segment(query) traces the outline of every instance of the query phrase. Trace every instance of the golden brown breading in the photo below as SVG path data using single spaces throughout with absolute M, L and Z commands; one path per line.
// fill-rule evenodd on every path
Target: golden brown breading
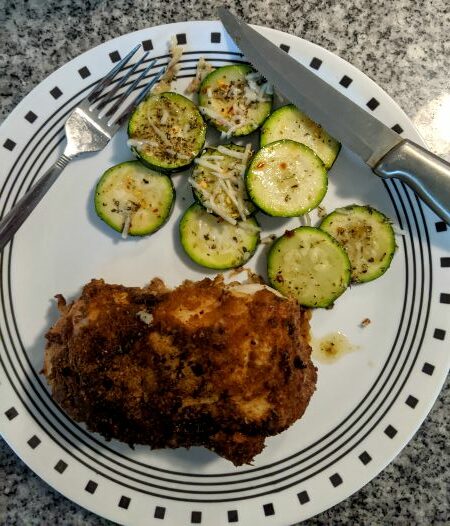
M 279 297 L 270 291 L 262 288 L 253 294 L 243 293 L 242 288 L 224 285 L 222 278 L 185 283 L 169 292 L 160 280 L 154 280 L 149 287 L 141 289 L 106 284 L 100 280 L 94 280 L 84 287 L 81 297 L 68 307 L 60 297 L 61 318 L 48 333 L 44 370 L 56 401 L 76 420 L 85 422 L 90 430 L 130 443 L 149 444 L 151 448 L 205 446 L 237 465 L 248 463 L 263 449 L 265 438 L 283 431 L 302 415 L 315 388 L 317 372 L 310 359 L 309 332 L 309 311 L 299 308 L 294 301 Z

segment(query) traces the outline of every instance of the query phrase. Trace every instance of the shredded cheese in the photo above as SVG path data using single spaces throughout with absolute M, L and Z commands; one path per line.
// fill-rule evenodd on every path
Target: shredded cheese
M 128 237 L 128 234 L 131 223 L 131 215 L 129 212 L 125 212 L 124 215 L 124 225 L 122 231 L 122 238 L 125 239 Z
M 187 87 L 185 91 L 187 93 L 192 93 L 197 92 L 199 87 L 201 83 L 204 79 L 210 72 L 214 71 L 215 68 L 202 57 L 201 56 L 197 64 L 197 68 L 195 76 Z
M 147 139 L 128 139 L 127 144 L 130 147 L 134 147 L 140 149 L 141 149 L 146 146 L 157 147 L 159 146 L 157 142 Z
M 229 156 L 237 159 L 241 159 L 241 160 L 246 158 L 246 156 L 245 152 L 238 152 L 238 151 L 226 148 L 225 146 L 220 145 L 216 148 L 219 152 Z
M 152 122 L 149 121 L 149 123 L 151 127 L 155 133 L 161 140 L 164 144 L 170 146 L 171 144 L 167 137 L 165 133 Z
M 179 45 L 177 43 L 175 36 L 173 36 L 169 44 L 169 50 L 171 54 L 171 58 L 169 62 L 165 71 L 160 80 L 155 86 L 152 91 L 152 93 L 160 93 L 171 90 L 171 84 L 173 80 L 175 80 L 177 73 L 179 69 L 179 62 L 182 56 L 183 52 L 183 48 Z

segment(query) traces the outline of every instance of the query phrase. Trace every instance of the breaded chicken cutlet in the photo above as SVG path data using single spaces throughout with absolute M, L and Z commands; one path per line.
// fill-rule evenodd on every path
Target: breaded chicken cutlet
M 310 360 L 309 331 L 309 311 L 299 307 L 295 301 L 283 298 L 261 285 L 225 285 L 222 277 L 195 282 L 187 281 L 172 291 L 167 290 L 162 281 L 157 279 L 143 289 L 108 284 L 96 279 L 85 286 L 80 298 L 69 305 L 59 296 L 60 319 L 48 332 L 44 371 L 55 399 L 73 419 L 86 423 L 87 427 L 109 439 L 113 438 L 132 444 L 146 444 L 153 448 L 204 446 L 237 465 L 248 463 L 263 449 L 265 438 L 280 433 L 302 416 L 315 389 L 317 371 Z

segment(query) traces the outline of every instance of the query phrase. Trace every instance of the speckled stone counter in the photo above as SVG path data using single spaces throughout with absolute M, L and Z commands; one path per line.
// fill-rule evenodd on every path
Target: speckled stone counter
M 415 1 L 411 0 L 338 2 L 330 0 L 296 2 L 275 0 L 228 2 L 228 6 L 250 22 L 286 31 L 310 40 L 336 53 L 370 76 L 396 100 L 413 121 L 432 150 L 450 160 L 450 45 L 448 35 L 450 24 L 449 3 L 445 0 Z M 14 2 L 3 0 L 0 5 L 0 120 L 4 119 L 19 101 L 46 76 L 72 58 L 106 40 L 137 29 L 169 22 L 215 18 L 214 11 L 221 2 L 200 0 L 196 2 L 175 0 L 169 3 L 156 1 L 56 0 L 18 0 Z M 311 525 L 366 524 L 374 525 L 397 524 L 450 524 L 448 426 L 449 389 L 447 384 L 429 416 L 408 446 L 377 478 L 343 503 L 306 522 Z M 0 440 L 0 525 L 30 525 L 53 524 L 89 525 L 112 524 L 71 503 L 45 484 L 21 462 L 4 442 Z M 442 121 L 443 108 L 449 107 L 446 123 Z

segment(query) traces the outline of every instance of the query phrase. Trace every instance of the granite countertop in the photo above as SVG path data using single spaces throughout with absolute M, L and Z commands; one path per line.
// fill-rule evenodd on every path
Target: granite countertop
M 447 0 L 412 0 L 336 2 L 332 0 L 307 0 L 300 2 L 273 0 L 230 1 L 229 6 L 249 22 L 287 31 L 316 43 L 339 55 L 370 76 L 396 100 L 413 121 L 432 150 L 450 161 L 450 52 L 448 36 L 450 12 Z M 181 2 L 115 0 L 19 0 L 3 4 L 0 14 L 0 122 L 28 92 L 54 70 L 79 54 L 106 40 L 137 29 L 160 24 L 188 20 L 214 19 L 218 1 Z M 447 447 L 449 394 L 448 381 L 433 409 L 416 435 L 395 460 L 374 480 L 347 500 L 306 522 L 311 525 L 327 524 L 448 524 L 450 520 L 448 453 Z M 112 524 L 70 502 L 46 485 L 19 460 L 5 443 L 0 440 L 0 524 L 30 525 L 44 524 L 101 525 Z M 447 120 L 442 118 L 447 107 Z

